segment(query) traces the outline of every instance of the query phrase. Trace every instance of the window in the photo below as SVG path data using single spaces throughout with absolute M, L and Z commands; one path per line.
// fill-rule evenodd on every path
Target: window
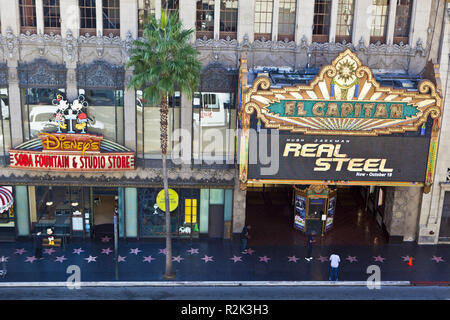
M 179 7 L 179 0 L 161 0 L 161 9 L 163 10 L 167 10 L 167 11 L 169 15 L 173 13 L 174 12 L 178 11 Z
M 137 90 L 136 111 L 137 149 L 137 156 L 144 159 L 161 159 L 160 128 L 160 109 L 159 105 L 151 105 L 144 101 L 143 99 L 141 90 Z M 168 127 L 167 133 L 168 137 L 167 150 L 167 157 L 171 158 L 175 143 L 173 134 L 176 129 L 180 128 L 181 124 L 180 106 L 181 102 L 181 97 L 179 92 L 175 92 L 174 97 L 169 98 Z
M 344 40 L 347 42 L 351 42 L 352 34 L 353 21 L 354 7 L 354 0 L 339 0 L 338 5 L 337 21 L 336 32 L 336 37 L 335 42 L 341 42 Z
M 328 42 L 329 38 L 330 19 L 331 7 L 331 0 L 316 0 L 314 8 L 314 20 L 312 41 L 317 42 L 322 42 L 320 43 Z
M 222 164 L 234 161 L 235 140 L 233 136 L 236 126 L 236 118 L 235 95 L 232 93 L 206 92 L 198 92 L 194 94 L 193 105 L 193 138 L 192 151 L 194 160 L 210 161 L 216 163 Z
M 112 34 L 116 36 L 120 36 L 120 5 L 119 0 L 103 0 L 103 26 L 104 34 L 107 35 Z
M 197 0 L 197 9 L 196 14 L 197 12 L 196 23 L 196 34 L 197 38 L 202 38 L 205 36 L 208 38 L 214 38 L 214 0 Z
M 80 16 L 80 34 L 84 34 L 87 33 L 91 34 L 96 35 L 96 4 L 95 0 L 79 0 Z
M 44 33 L 48 33 L 52 32 L 56 34 L 60 34 L 60 28 L 61 24 L 60 15 L 60 7 L 59 0 L 44 0 L 43 2 L 44 18 Z
M 385 42 L 386 40 L 386 33 L 388 16 L 389 6 L 389 0 L 373 0 L 372 13 L 372 20 L 370 38 L 370 42 L 373 43 L 378 42 L 376 41 Z
M 232 39 L 236 39 L 237 35 L 237 29 L 238 7 L 238 0 L 221 0 L 220 23 L 220 38 L 225 39 L 228 35 Z
M 263 38 L 267 40 L 271 40 L 272 26 L 273 1 L 274 0 L 256 0 L 255 7 L 255 21 L 254 25 L 255 31 L 255 40 L 259 40 L 259 39 Z
M 52 118 L 59 106 L 53 105 L 52 100 L 57 98 L 58 93 L 64 96 L 65 91 L 63 88 L 59 89 L 43 88 L 23 88 L 21 91 L 22 113 L 23 129 L 23 136 L 25 140 L 36 138 L 40 132 L 51 132 L 57 130 L 57 124 Z
M 284 38 L 294 42 L 295 25 L 296 13 L 296 0 L 280 0 L 279 7 L 279 13 L 278 36 L 278 40 L 284 41 Z
M 92 120 L 88 126 L 88 132 L 104 135 L 104 138 L 122 144 L 124 143 L 123 108 L 123 90 L 119 90 L 107 89 L 103 90 L 97 89 L 79 89 L 79 94 L 84 95 L 87 102 L 88 103 L 87 112 L 88 117 Z
M 36 11 L 35 0 L 20 0 L 19 3 L 20 17 L 21 27 L 21 31 L 22 33 L 26 33 L 28 31 L 32 33 L 36 33 L 36 25 L 37 27 L 36 20 Z
M 1 146 L 0 151 L 0 155 L 4 156 L 8 156 L 8 152 L 11 147 L 11 141 L 10 118 L 9 105 L 8 88 L 0 88 L 0 102 L 1 106 L 0 115 L 0 140 Z
M 170 213 L 171 223 L 171 232 L 172 236 L 180 238 L 198 238 L 200 229 L 199 226 L 200 222 L 197 217 L 198 205 L 200 202 L 200 189 L 180 188 L 172 188 L 178 196 L 178 206 Z M 166 234 L 165 212 L 159 208 L 156 200 L 158 195 L 162 188 L 137 188 L 138 198 L 138 208 L 140 237 L 146 238 L 151 237 L 155 238 L 159 237 L 163 238 Z
M 138 28 L 139 36 L 142 36 L 142 33 L 144 25 L 149 16 L 155 16 L 155 0 L 139 0 L 138 3 Z
M 394 33 L 394 37 L 393 41 L 396 45 L 403 41 L 404 44 L 408 44 L 410 27 L 411 16 L 412 10 L 412 0 L 398 0 L 397 4 L 395 22 Z

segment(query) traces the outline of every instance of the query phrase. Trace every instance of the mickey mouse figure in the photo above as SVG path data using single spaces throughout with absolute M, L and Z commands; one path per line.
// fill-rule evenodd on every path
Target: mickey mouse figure
M 87 107 L 87 103 L 85 100 L 83 95 L 80 95 L 77 100 L 73 100 L 72 107 L 76 113 L 77 117 L 77 123 L 75 126 L 76 129 L 81 131 L 80 133 L 86 134 L 85 129 L 87 126 L 87 121 L 90 120 L 85 112 L 82 111 L 83 108 Z
M 55 245 L 54 244 L 54 240 L 53 229 L 52 227 L 48 227 L 46 231 L 47 233 L 48 244 L 51 246 Z
M 54 120 L 58 123 L 58 126 L 57 133 L 62 133 L 61 129 L 67 129 L 67 125 L 65 122 L 65 113 L 69 105 L 65 99 L 64 101 L 62 95 L 58 94 L 56 99 L 53 99 L 52 102 L 53 105 L 58 105 L 58 109 L 56 111 L 53 115 Z

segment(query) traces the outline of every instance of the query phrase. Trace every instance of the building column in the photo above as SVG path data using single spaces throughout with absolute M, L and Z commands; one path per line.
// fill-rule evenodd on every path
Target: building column
M 102 1 L 96 1 L 96 30 L 97 36 L 103 36 L 103 12 Z
M 124 145 L 132 150 L 136 150 L 136 97 L 136 93 L 134 88 L 128 88 L 128 84 L 132 76 L 133 72 L 131 69 L 126 71 L 125 76 L 124 104 Z
M 278 33 L 279 15 L 279 0 L 273 0 L 273 5 L 272 24 L 272 38 L 271 36 L 272 41 L 278 41 Z
M 17 235 L 20 237 L 28 237 L 30 234 L 30 227 L 29 210 L 28 206 L 29 202 L 28 199 L 28 190 L 27 186 L 14 186 L 15 190 L 14 194 L 15 198 L 14 200 L 15 204 L 15 207 Z
M 189 99 L 183 92 L 181 95 L 181 111 L 180 109 L 181 117 L 181 133 L 180 140 L 181 138 L 180 146 L 182 151 L 181 155 L 182 165 L 190 165 L 192 157 L 192 141 L 193 137 L 192 132 L 192 114 L 193 110 L 192 105 L 192 99 Z
M 72 63 L 68 64 L 66 60 L 67 68 L 66 91 L 66 96 L 67 100 L 71 102 L 72 101 L 78 98 L 78 90 L 76 78 L 76 64 Z
M 17 67 L 17 60 L 11 66 L 11 59 L 8 63 L 9 74 L 8 75 L 8 91 L 10 112 L 11 134 L 11 141 L 12 147 L 16 147 L 23 142 L 23 126 L 21 104 L 21 92 L 19 86 Z
M 329 40 L 330 43 L 335 43 L 336 34 L 337 24 L 338 4 L 338 0 L 332 0 L 331 11 L 330 21 Z
M 36 11 L 36 24 L 37 34 L 44 34 L 44 19 L 43 4 L 43 0 L 37 0 L 35 1 Z
M 245 224 L 246 216 L 246 195 L 247 191 L 242 191 L 240 188 L 239 172 L 236 169 L 235 180 L 235 184 L 233 194 L 233 220 L 232 233 L 236 234 L 240 233 Z
M 195 30 L 196 14 L 196 0 L 185 0 L 179 2 L 179 16 L 182 23 L 184 29 L 191 29 Z
M 217 40 L 220 38 L 220 2 L 222 1 L 218 0 L 215 0 L 214 3 L 214 39 Z
M 309 45 L 312 41 L 312 35 L 314 19 L 314 1 L 309 1 L 297 0 L 297 12 L 296 21 L 297 31 L 295 37 L 295 43 L 300 44 L 303 38 L 306 38 L 306 41 Z
M 391 0 L 389 4 L 389 8 L 387 25 L 386 36 L 386 44 L 391 45 L 393 44 L 394 31 L 395 23 L 396 12 L 397 4 L 397 0 Z
M 13 35 L 20 35 L 20 17 L 19 4 L 19 0 L 0 0 L 0 7 L 1 33 L 4 37 L 8 28 L 11 28 Z
M 61 14 L 61 35 L 64 39 L 67 33 L 67 29 L 71 31 L 74 38 L 78 38 L 79 36 L 80 22 L 80 18 L 79 1 L 75 0 L 66 0 L 64 1 L 60 1 L 60 12 L 65 14 Z
M 424 48 L 426 47 L 427 41 L 429 23 L 430 21 L 431 5 L 423 5 L 421 1 L 413 0 L 413 8 L 411 20 L 410 25 L 411 35 L 409 40 L 409 44 L 416 47 L 417 41 L 421 40 Z
M 255 11 L 254 13 L 255 7 L 255 1 L 242 1 L 242 0 L 238 2 L 238 11 L 237 34 L 237 40 L 240 44 L 244 39 L 244 37 L 248 36 L 248 40 L 251 44 L 254 40 L 254 29 Z
M 128 32 L 130 32 L 133 38 L 136 39 L 138 34 L 138 8 L 137 1 L 131 0 L 120 0 L 120 35 L 121 39 L 126 39 Z
M 372 5 L 372 0 L 359 0 L 355 1 L 354 8 L 354 17 L 353 24 L 352 41 L 353 45 L 357 46 L 362 38 L 365 46 L 367 46 L 370 44 L 370 40 L 371 20 L 372 18 L 370 9 Z

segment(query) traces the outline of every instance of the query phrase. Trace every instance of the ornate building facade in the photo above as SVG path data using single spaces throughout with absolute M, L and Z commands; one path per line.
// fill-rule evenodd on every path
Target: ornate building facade
M 173 219 L 173 232 L 180 236 L 198 237 L 202 235 L 228 239 L 242 230 L 246 215 L 246 191 L 240 188 L 237 139 L 230 132 L 238 128 L 240 95 L 239 69 L 245 56 L 248 70 L 267 67 L 290 70 L 318 69 L 329 64 L 340 53 L 347 49 L 357 54 L 362 63 L 377 73 L 405 74 L 435 80 L 441 94 L 445 98 L 448 61 L 448 19 L 445 1 L 404 0 L 238 0 L 0 0 L 0 90 L 2 97 L 2 136 L 0 184 L 11 187 L 15 198 L 14 213 L 5 219 L 4 225 L 11 229 L 15 238 L 29 236 L 37 223 L 43 225 L 65 215 L 64 210 L 72 210 L 69 204 L 76 203 L 79 210 L 87 214 L 83 233 L 86 238 L 97 225 L 110 223 L 111 217 L 99 212 L 110 210 L 106 203 L 113 201 L 119 209 L 120 235 L 126 238 L 143 238 L 164 235 L 156 198 L 162 187 L 159 140 L 159 109 L 142 101 L 140 91 L 128 86 L 133 71 L 125 68 L 133 40 L 141 36 L 144 16 L 151 14 L 159 18 L 161 9 L 178 12 L 183 25 L 196 31 L 193 44 L 200 53 L 199 58 L 204 68 L 199 89 L 191 100 L 180 94 L 170 97 L 169 134 L 172 143 L 168 150 L 175 155 L 182 149 L 184 163 L 171 162 L 169 168 L 169 185 L 179 195 L 179 204 Z M 136 169 L 131 171 L 93 172 L 12 169 L 9 151 L 37 138 L 39 133 L 51 130 L 47 122 L 55 110 L 51 102 L 60 92 L 71 102 L 82 93 L 89 103 L 88 116 L 94 120 L 89 131 L 136 153 Z M 386 200 L 392 202 L 390 212 L 384 218 L 384 224 L 390 236 L 406 241 L 435 244 L 450 237 L 447 231 L 440 234 L 440 227 L 448 228 L 450 189 L 448 150 L 446 104 L 445 99 L 434 183 L 430 193 L 423 193 L 423 188 L 392 186 L 386 188 Z M 226 134 L 211 158 L 206 149 L 213 129 Z M 58 197 L 70 199 L 59 208 L 49 209 Z M 179 131 L 191 133 L 189 139 L 179 135 Z M 433 61 L 435 70 L 426 67 L 429 61 Z M 429 78 L 440 73 L 440 79 Z M 187 225 L 193 228 L 185 234 Z

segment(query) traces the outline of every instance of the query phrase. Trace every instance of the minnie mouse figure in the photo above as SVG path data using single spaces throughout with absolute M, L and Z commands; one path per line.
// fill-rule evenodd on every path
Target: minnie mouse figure
M 86 133 L 85 130 L 86 129 L 88 120 L 92 120 L 87 116 L 87 114 L 81 110 L 86 107 L 87 107 L 87 103 L 84 99 L 84 96 L 80 95 L 77 100 L 73 101 L 72 107 L 76 113 L 77 117 L 77 123 L 75 126 L 76 129 L 82 131 L 79 133 Z

